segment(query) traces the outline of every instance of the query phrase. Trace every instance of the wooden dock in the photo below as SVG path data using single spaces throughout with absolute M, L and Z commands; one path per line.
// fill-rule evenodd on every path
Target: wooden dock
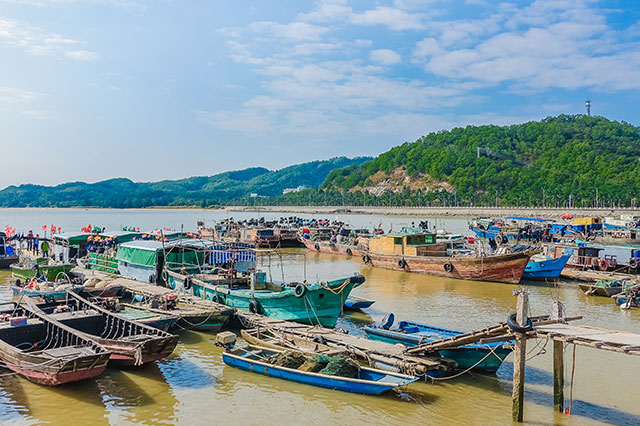
M 616 280 L 620 281 L 627 280 L 631 281 L 639 279 L 639 276 L 630 274 L 611 272 L 607 272 L 592 270 L 583 270 L 566 268 L 562 271 L 561 278 L 572 281 L 585 282 L 596 282 L 604 279 L 609 280 Z

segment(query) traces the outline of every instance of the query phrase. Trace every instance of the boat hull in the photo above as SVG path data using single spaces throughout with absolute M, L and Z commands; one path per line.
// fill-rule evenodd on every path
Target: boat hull
M 361 394 L 378 395 L 396 387 L 399 385 L 384 383 L 377 383 L 363 380 L 342 378 L 337 376 L 332 376 L 319 374 L 309 373 L 250 360 L 227 353 L 223 353 L 223 360 L 227 365 L 247 371 L 267 376 L 323 388 Z M 418 379 L 410 379 L 406 381 L 409 383 Z
M 587 283 L 581 283 L 577 285 L 579 285 L 580 289 L 588 295 L 593 295 L 603 297 L 611 297 L 619 294 L 624 290 L 622 285 L 617 286 L 603 287 Z
M 522 279 L 531 280 L 543 280 L 548 279 L 555 280 L 559 278 L 571 255 L 565 255 L 559 258 L 555 258 L 542 261 L 528 263 L 522 276 Z
M 37 384 L 48 386 L 54 386 L 85 380 L 99 375 L 105 370 L 107 362 L 103 359 L 97 359 L 95 363 L 99 366 L 81 369 L 57 372 L 52 372 L 36 371 L 24 368 L 11 364 L 6 364 L 7 368 L 21 375 L 30 381 Z M 104 356 L 108 359 L 108 354 Z
M 363 261 L 373 266 L 407 272 L 411 272 L 450 278 L 479 281 L 487 281 L 517 284 L 520 280 L 531 254 L 527 252 L 503 255 L 482 257 L 449 257 L 389 255 L 370 252 L 363 256 Z M 448 272 L 446 268 L 451 268 Z
M 23 287 L 11 286 L 13 294 L 17 296 L 26 296 L 42 302 L 64 302 L 67 298 L 67 290 L 34 290 Z M 121 296 L 123 290 L 122 286 L 118 285 L 102 289 L 85 289 L 81 286 L 77 286 L 71 290 L 85 297 L 102 297 L 106 298 L 111 297 L 117 297 Z
M 292 289 L 275 292 L 269 291 L 256 291 L 252 294 L 250 290 L 230 290 L 226 288 L 212 285 L 196 279 L 192 280 L 192 289 L 194 296 L 213 301 L 231 307 L 246 311 L 251 311 L 252 301 L 258 302 L 258 313 L 273 318 L 310 324 L 320 324 L 327 327 L 334 327 L 338 317 L 342 314 L 343 305 L 353 288 L 364 282 L 364 277 L 351 277 L 347 283 L 343 280 L 330 281 L 323 285 L 316 284 L 308 287 L 303 296 L 297 297 Z M 342 286 L 341 292 L 335 291 Z
M 306 248 L 312 251 L 317 252 L 331 254 L 337 254 L 347 256 L 362 256 L 365 252 L 361 249 L 356 246 L 347 244 L 336 243 L 334 244 L 326 242 L 318 241 L 313 241 L 309 239 L 302 239 L 302 242 Z
M 70 264 L 52 265 L 41 265 L 37 268 L 33 267 L 27 267 L 16 264 L 9 265 L 15 279 L 27 280 L 36 277 L 36 272 L 39 271 L 40 275 L 44 275 L 47 281 L 55 281 L 59 274 L 62 273 L 68 274 L 73 269 L 74 265 Z
M 4 256 L 0 257 L 0 269 L 5 269 L 11 267 L 9 266 L 16 263 L 19 261 L 19 257 L 17 256 Z

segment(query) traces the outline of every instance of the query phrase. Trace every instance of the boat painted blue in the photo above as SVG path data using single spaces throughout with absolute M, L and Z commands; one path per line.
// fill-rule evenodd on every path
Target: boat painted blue
M 537 261 L 530 261 L 527 265 L 521 278 L 526 280 L 545 279 L 558 279 L 562 272 L 571 255 L 566 254 L 558 258 L 549 258 Z
M 437 351 L 441 357 L 457 361 L 459 369 L 467 369 L 473 367 L 474 371 L 494 372 L 499 368 L 503 361 L 511 352 L 510 345 L 514 342 L 497 342 L 486 344 L 471 344 L 462 346 L 458 348 Z M 368 338 L 394 344 L 401 343 L 407 346 L 415 346 L 419 344 L 448 338 L 464 333 L 460 331 L 447 329 L 409 321 L 399 321 L 397 329 L 390 330 L 369 326 L 364 328 Z
M 349 296 L 344 303 L 345 308 L 356 310 L 364 309 L 368 308 L 373 305 L 375 301 L 361 298 L 353 296 Z
M 236 349 L 222 354 L 223 360 L 227 365 L 247 371 L 294 382 L 340 391 L 363 394 L 378 395 L 395 388 L 415 382 L 419 378 L 385 371 L 361 367 L 358 379 L 302 371 L 270 364 L 263 359 L 279 351 L 268 351 L 256 348 L 252 350 Z

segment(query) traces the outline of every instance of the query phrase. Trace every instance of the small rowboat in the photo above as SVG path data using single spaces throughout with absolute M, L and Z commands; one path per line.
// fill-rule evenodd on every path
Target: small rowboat
M 26 296 L 30 298 L 35 299 L 39 302 L 63 302 L 66 300 L 68 291 L 72 291 L 85 297 L 93 298 L 96 297 L 117 297 L 121 296 L 123 289 L 122 285 L 113 283 L 103 288 L 97 288 L 87 287 L 80 285 L 66 284 L 58 282 L 43 282 L 29 281 L 23 286 L 12 285 L 11 288 L 14 295 L 19 296 Z
M 449 359 L 456 361 L 459 369 L 465 369 L 472 368 L 476 371 L 489 372 L 493 373 L 499 368 L 503 361 L 512 352 L 510 342 L 496 342 L 485 344 L 472 344 L 460 346 L 459 348 L 442 350 L 438 351 L 442 358 Z M 460 331 L 432 326 L 408 321 L 400 321 L 396 330 L 367 326 L 364 329 L 369 339 L 383 341 L 394 344 L 400 343 L 409 346 L 415 346 L 419 344 L 430 342 L 452 337 L 464 333 Z
M 161 330 L 166 331 L 173 327 L 179 319 L 178 315 L 156 312 L 128 303 L 119 303 L 121 310 L 117 310 L 116 313 L 120 316 L 132 321 L 152 327 Z
M 10 304 L 11 308 L 6 310 L 0 314 L 0 356 L 6 367 L 35 383 L 51 386 L 78 381 L 94 377 L 103 372 L 109 360 L 110 353 L 102 346 L 67 326 L 51 320 L 45 314 L 30 310 L 20 304 Z
M 224 364 L 240 369 L 268 376 L 295 382 L 330 389 L 363 394 L 378 395 L 401 386 L 405 386 L 418 380 L 416 377 L 369 368 L 361 367 L 357 378 L 342 377 L 304 371 L 274 365 L 267 362 L 267 358 L 282 351 L 256 347 L 232 349 L 222 353 Z
M 111 363 L 125 366 L 140 365 L 169 356 L 177 345 L 178 337 L 147 325 L 135 322 L 113 313 L 69 291 L 66 305 L 46 304 L 37 305 L 37 308 L 48 314 L 50 318 L 74 329 L 100 344 L 111 352 Z
M 348 309 L 355 310 L 365 309 L 368 308 L 375 303 L 375 301 L 362 298 L 351 295 L 344 301 L 344 307 Z
M 241 335 L 244 340 L 251 345 L 258 346 L 265 348 L 279 350 L 288 349 L 297 351 L 308 354 L 318 354 L 330 356 L 341 354 L 347 354 L 346 350 L 331 347 L 322 343 L 301 338 L 294 335 L 286 334 L 279 334 L 273 331 L 257 329 L 251 329 L 247 330 L 241 330 Z

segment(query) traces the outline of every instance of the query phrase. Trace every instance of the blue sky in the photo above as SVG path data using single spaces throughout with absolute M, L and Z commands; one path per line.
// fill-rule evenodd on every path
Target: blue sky
M 552 0 L 491 1 L 479 0 L 314 1 L 132 0 L 0 0 L 0 135 L 3 163 L 0 169 L 0 187 L 22 183 L 53 184 L 74 180 L 97 181 L 115 176 L 144 181 L 179 178 L 253 166 L 273 168 L 341 155 L 374 155 L 433 131 L 471 124 L 511 124 L 563 113 L 584 113 L 584 100 L 592 100 L 592 114 L 640 125 L 640 108 L 636 105 L 640 87 L 640 5 L 638 1 Z

